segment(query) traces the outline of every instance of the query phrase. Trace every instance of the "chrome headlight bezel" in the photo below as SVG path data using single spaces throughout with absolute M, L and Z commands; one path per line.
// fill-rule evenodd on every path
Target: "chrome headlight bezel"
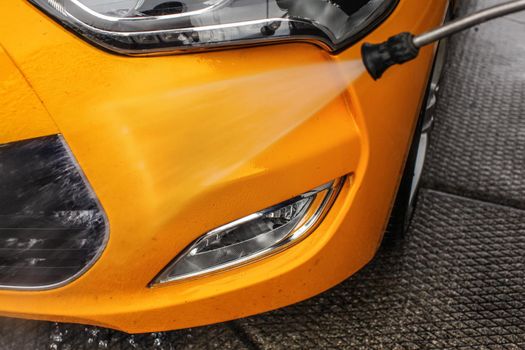
M 216 0 L 215 4 L 202 9 L 181 14 L 139 17 L 118 17 L 99 14 L 82 4 L 82 0 L 28 0 L 62 25 L 88 42 L 113 53 L 128 55 L 152 55 L 182 53 L 232 48 L 242 46 L 262 45 L 285 42 L 305 42 L 314 44 L 332 53 L 338 53 L 362 38 L 372 30 L 392 12 L 399 0 L 370 0 L 354 13 L 347 14 L 331 1 L 319 0 L 295 0 L 305 4 L 304 14 L 300 10 L 294 9 L 296 15 L 290 14 L 290 9 L 281 17 L 270 14 L 265 18 L 260 14 L 252 14 L 238 20 L 225 23 L 215 22 L 203 23 L 209 20 L 210 15 L 205 21 L 194 20 L 195 16 L 202 16 L 205 11 L 228 11 L 228 6 L 240 0 Z M 317 10 L 319 6 L 331 6 L 327 14 L 311 19 L 304 16 Z M 330 20 L 337 24 L 337 30 L 330 28 Z M 180 27 L 181 23 L 190 23 L 192 26 Z M 249 0 L 259 6 L 258 0 Z M 294 0 L 277 0 L 294 3 Z M 336 18 L 346 14 L 347 18 Z M 198 27 L 195 22 L 203 24 Z
M 150 287 L 162 286 L 168 284 L 190 280 L 241 267 L 269 257 L 288 249 L 305 239 L 319 226 L 334 203 L 347 177 L 343 177 L 304 193 L 291 199 L 216 228 L 204 234 L 190 244 L 150 282 Z M 224 263 L 214 265 L 208 268 L 181 275 L 175 276 L 173 274 L 178 265 L 185 260 L 201 242 L 245 224 L 263 217 L 269 213 L 273 213 L 292 204 L 305 199 L 311 199 L 306 210 L 285 236 L 274 244 L 252 254 Z

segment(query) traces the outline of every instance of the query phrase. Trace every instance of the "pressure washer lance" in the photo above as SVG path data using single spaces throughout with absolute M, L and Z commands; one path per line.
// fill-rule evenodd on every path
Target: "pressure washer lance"
M 457 19 L 433 30 L 417 36 L 407 32 L 401 33 L 391 37 L 385 42 L 378 44 L 365 43 L 362 47 L 362 56 L 365 67 L 374 80 L 379 79 L 388 68 L 395 64 L 401 64 L 414 59 L 418 56 L 420 48 L 435 42 L 459 32 L 484 22 L 510 14 L 525 10 L 525 0 L 516 0 L 482 10 L 462 18 Z

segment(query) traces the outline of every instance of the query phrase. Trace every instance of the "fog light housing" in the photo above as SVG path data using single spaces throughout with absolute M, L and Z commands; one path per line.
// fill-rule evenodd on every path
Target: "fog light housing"
M 151 285 L 182 280 L 224 270 L 243 265 L 279 252 L 298 242 L 308 236 L 322 220 L 334 201 L 344 181 L 344 177 L 302 194 L 292 199 L 224 225 L 206 233 L 191 244 L 155 278 Z

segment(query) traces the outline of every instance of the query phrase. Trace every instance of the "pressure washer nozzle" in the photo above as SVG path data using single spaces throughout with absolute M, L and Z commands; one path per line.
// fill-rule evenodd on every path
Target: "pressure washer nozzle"
M 457 19 L 451 22 L 416 37 L 409 33 L 402 33 L 390 38 L 385 42 L 380 44 L 373 44 L 365 43 L 362 47 L 362 57 L 367 70 L 375 80 L 379 79 L 388 68 L 395 64 L 400 64 L 411 60 L 417 57 L 420 48 L 438 41 L 444 38 L 490 20 L 521 11 L 525 11 L 525 0 L 514 0 L 485 9 L 462 18 Z
M 401 64 L 417 57 L 419 52 L 419 48 L 415 46 L 413 41 L 414 37 L 411 33 L 405 32 L 389 38 L 387 41 L 379 44 L 364 43 L 362 47 L 362 56 L 365 67 L 374 80 L 379 79 L 388 68 L 396 64 Z

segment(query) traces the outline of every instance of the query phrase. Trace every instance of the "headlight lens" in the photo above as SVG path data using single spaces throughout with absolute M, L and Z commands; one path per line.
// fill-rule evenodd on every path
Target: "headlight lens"
M 181 51 L 193 49 L 264 43 L 287 40 L 307 41 L 315 43 L 331 51 L 343 49 L 363 35 L 388 14 L 398 0 L 184 0 L 30 0 L 56 19 L 85 38 L 103 47 L 120 53 L 131 54 L 141 54 L 168 51 Z
M 267 256 L 278 252 L 289 247 L 307 236 L 321 221 L 333 202 L 343 182 L 342 178 L 275 206 L 261 211 L 235 221 L 208 232 L 198 239 L 188 247 L 156 278 L 152 284 L 170 282 L 210 273 L 238 266 Z

